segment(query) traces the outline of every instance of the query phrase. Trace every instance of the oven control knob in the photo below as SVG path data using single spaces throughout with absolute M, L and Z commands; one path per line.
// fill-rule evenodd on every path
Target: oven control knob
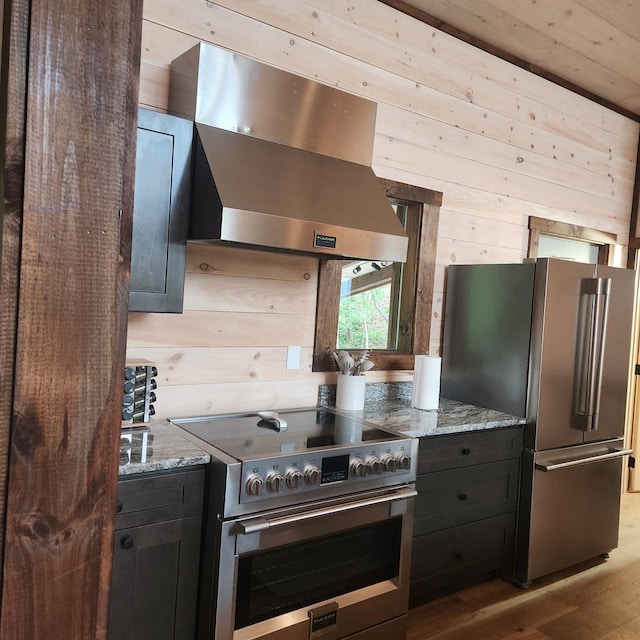
M 378 475 L 382 472 L 382 466 L 381 462 L 378 458 L 374 456 L 367 459 L 367 470 L 369 474 L 373 474 Z
M 385 455 L 381 460 L 383 466 L 383 470 L 389 472 L 393 472 L 397 471 L 398 467 L 398 461 L 393 456 L 389 455 Z
M 294 468 L 289 470 L 286 474 L 286 484 L 289 488 L 296 489 L 300 488 L 301 481 L 303 477 L 302 471 Z
M 411 466 L 411 458 L 407 455 L 403 453 L 398 456 L 397 457 L 398 467 L 401 469 L 406 470 L 410 470 Z
M 279 492 L 281 489 L 285 481 L 285 479 L 280 473 L 276 472 L 272 472 L 267 476 L 266 483 L 268 490 L 272 492 Z
M 351 472 L 353 476 L 358 477 L 362 477 L 366 476 L 367 471 L 367 467 L 363 460 L 359 458 L 354 458 L 351 464 Z
M 320 470 L 316 465 L 310 465 L 305 468 L 304 473 L 304 477 L 306 485 L 318 485 L 320 481 L 321 474 Z
M 264 482 L 262 477 L 258 475 L 252 475 L 247 479 L 246 484 L 246 489 L 247 493 L 251 496 L 258 496 L 260 495 L 263 483 Z

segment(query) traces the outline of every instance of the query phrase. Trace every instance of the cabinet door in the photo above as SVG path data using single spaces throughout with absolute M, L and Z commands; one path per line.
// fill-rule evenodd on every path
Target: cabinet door
M 201 515 L 203 506 L 204 484 L 204 467 L 191 467 L 184 470 L 172 470 L 164 472 L 154 472 L 139 474 L 121 478 L 118 484 L 115 528 L 118 530 L 194 516 Z
M 418 474 L 428 473 L 508 459 L 520 458 L 522 452 L 523 432 L 523 427 L 510 427 L 506 428 L 483 430 L 450 435 L 420 438 L 419 448 Z
M 512 561 L 515 531 L 515 513 L 502 515 L 413 538 L 410 596 L 412 606 L 421 602 L 428 597 L 441 594 L 463 586 L 476 580 L 483 575 L 488 575 L 507 568 Z
M 114 554 L 108 636 L 109 640 L 193 640 L 195 633 L 195 621 L 201 529 L 201 517 L 198 516 L 115 531 Z
M 515 512 L 517 507 L 520 467 L 520 460 L 514 459 L 422 475 L 418 475 L 416 486 L 418 493 L 416 503 L 414 525 L 414 535 L 419 536 L 439 530 L 507 513 Z
M 193 123 L 189 120 L 140 108 L 138 118 L 135 187 L 132 243 L 129 311 L 168 312 L 182 312 L 187 239 L 190 210 L 191 153 L 193 134 Z

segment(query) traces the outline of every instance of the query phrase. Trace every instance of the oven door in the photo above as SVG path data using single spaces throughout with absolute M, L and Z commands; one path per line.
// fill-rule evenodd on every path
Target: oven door
M 415 489 L 411 486 L 362 494 L 355 498 L 313 504 L 301 509 L 265 513 L 260 516 L 221 522 L 220 549 L 214 636 L 216 640 L 304 640 L 320 637 L 324 640 L 342 639 L 364 631 L 358 638 L 379 637 L 380 625 L 397 630 L 405 629 L 408 604 L 409 577 Z

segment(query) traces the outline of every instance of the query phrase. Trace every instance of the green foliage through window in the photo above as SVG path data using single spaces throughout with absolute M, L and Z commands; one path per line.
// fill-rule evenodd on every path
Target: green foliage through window
M 390 306 L 391 284 L 369 289 L 348 297 L 343 297 L 340 302 L 337 345 L 339 349 L 388 349 Z

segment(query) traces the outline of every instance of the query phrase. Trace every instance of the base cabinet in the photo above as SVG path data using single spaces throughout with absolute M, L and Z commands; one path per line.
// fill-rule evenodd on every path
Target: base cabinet
M 187 471 L 151 473 L 119 482 L 108 633 L 109 640 L 191 640 L 195 637 L 195 622 L 202 524 L 202 508 L 204 473 L 201 468 Z
M 521 427 L 425 438 L 420 441 L 412 560 L 410 602 L 413 606 L 491 574 L 499 573 L 511 565 L 513 558 L 523 432 Z

